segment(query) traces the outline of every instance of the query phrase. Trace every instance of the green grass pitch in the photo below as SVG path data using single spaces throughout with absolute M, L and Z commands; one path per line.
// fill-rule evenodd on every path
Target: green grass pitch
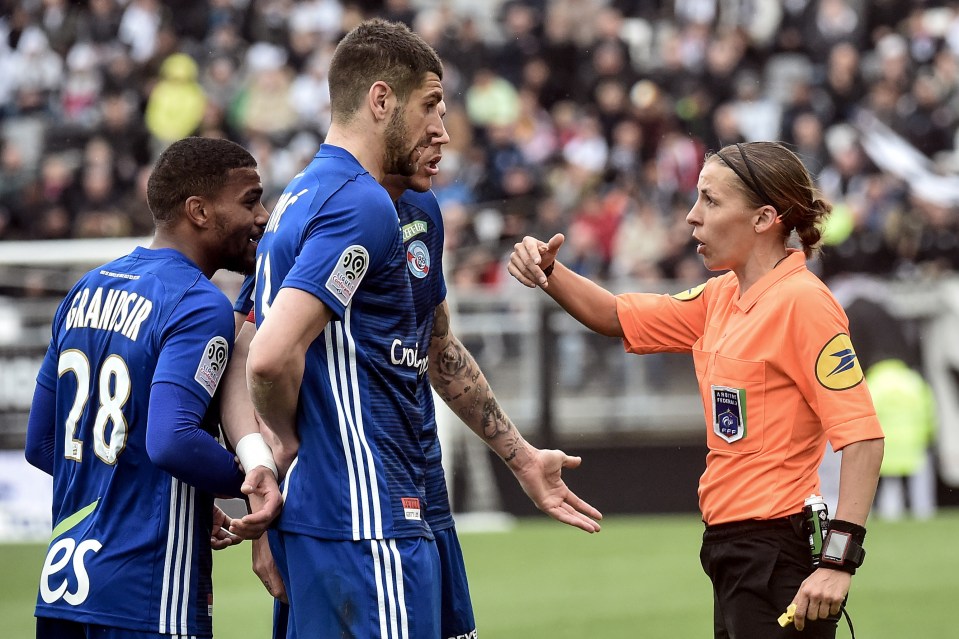
M 461 533 L 480 635 L 484 639 L 631 639 L 711 638 L 711 596 L 708 581 L 697 563 L 702 524 L 693 516 L 635 517 L 609 517 L 601 533 L 591 536 L 543 518 L 523 520 L 509 533 Z M 858 639 L 959 637 L 954 622 L 959 591 L 959 510 L 949 510 L 928 522 L 902 521 L 893 524 L 870 520 L 866 563 L 854 579 L 849 606 Z M 215 557 L 215 635 L 222 639 L 269 638 L 271 600 L 248 567 L 250 547 L 246 544 L 217 553 Z M 0 545 L 0 563 L 5 577 L 0 583 L 0 615 L 5 639 L 34 637 L 32 613 L 43 548 L 36 545 Z M 846 639 L 850 633 L 843 622 L 837 637 Z

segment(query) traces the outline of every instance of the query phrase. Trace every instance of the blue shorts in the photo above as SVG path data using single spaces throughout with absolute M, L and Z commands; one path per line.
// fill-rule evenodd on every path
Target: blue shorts
M 417 637 L 438 637 L 440 632 L 440 578 L 439 555 L 434 541 L 421 537 L 382 540 L 342 541 L 326 540 L 300 534 L 269 530 L 269 540 L 274 559 L 285 585 L 290 604 L 287 636 L 397 639 Z
M 451 527 L 440 530 L 433 530 L 440 558 L 442 592 L 441 597 L 441 630 L 443 639 L 476 639 L 476 627 L 463 556 L 455 528 Z
M 178 639 L 181 635 L 160 634 L 152 631 L 140 631 L 95 624 L 77 622 L 45 617 L 37 617 L 36 634 L 36 639 Z

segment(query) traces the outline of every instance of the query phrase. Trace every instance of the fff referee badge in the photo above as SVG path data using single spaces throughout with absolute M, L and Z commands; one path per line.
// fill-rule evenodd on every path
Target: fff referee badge
M 746 398 L 745 389 L 711 385 L 713 416 L 713 429 L 716 435 L 729 443 L 743 439 L 746 435 Z

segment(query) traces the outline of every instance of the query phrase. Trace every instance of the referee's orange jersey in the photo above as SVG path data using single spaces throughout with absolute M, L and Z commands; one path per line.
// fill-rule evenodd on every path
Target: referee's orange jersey
M 851 443 L 884 437 L 849 336 L 847 316 L 824 284 L 806 268 L 804 254 L 795 251 L 740 297 L 737 277 L 731 271 L 678 295 L 624 294 L 617 297 L 617 312 L 624 331 L 626 351 L 637 353 L 692 351 L 706 418 L 708 451 L 706 470 L 700 479 L 699 498 L 704 521 L 709 525 L 735 521 L 778 518 L 800 512 L 805 498 L 819 491 L 818 468 L 828 439 L 836 451 Z

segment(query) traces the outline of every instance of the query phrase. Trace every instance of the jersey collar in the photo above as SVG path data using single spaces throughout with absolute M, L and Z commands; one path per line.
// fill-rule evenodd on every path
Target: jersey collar
M 776 267 L 761 277 L 736 303 L 739 310 L 743 312 L 748 312 L 764 293 L 780 281 L 797 272 L 806 269 L 806 261 L 804 253 L 799 250 L 790 249 L 790 254 Z

